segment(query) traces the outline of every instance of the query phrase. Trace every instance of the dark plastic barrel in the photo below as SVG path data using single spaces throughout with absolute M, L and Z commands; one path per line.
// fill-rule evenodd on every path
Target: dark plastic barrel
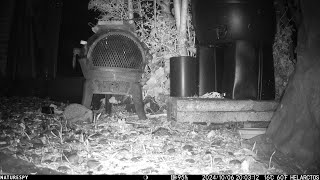
M 188 56 L 181 56 L 179 57 L 174 57 L 170 58 L 170 96 L 175 97 L 191 97 L 195 95 L 198 95 L 198 76 L 199 78 L 198 71 L 198 63 L 196 59 L 196 58 Z
M 273 41 L 273 38 L 275 30 L 275 11 L 273 5 L 273 0 L 192 0 L 192 15 L 197 39 L 199 44 L 206 45 L 227 41 L 241 40 L 252 41 Z
M 223 44 L 220 44 L 222 45 L 212 47 L 206 46 L 202 46 L 198 45 L 197 48 L 197 59 L 199 63 L 199 96 L 212 92 L 212 91 L 217 92 L 224 93 L 224 92 L 222 88 L 222 82 L 224 67 L 224 50 L 227 45 Z
M 199 95 L 209 92 L 215 91 L 221 93 L 226 93 L 226 98 L 235 99 L 247 99 L 270 100 L 274 99 L 274 84 L 272 48 L 275 32 L 275 11 L 273 5 L 273 0 L 192 0 L 192 15 L 197 41 L 197 56 L 199 63 Z

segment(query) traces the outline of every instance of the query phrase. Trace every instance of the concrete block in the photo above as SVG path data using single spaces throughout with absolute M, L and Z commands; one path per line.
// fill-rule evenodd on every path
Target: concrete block
M 172 98 L 171 102 L 176 103 L 177 109 L 179 111 L 274 111 L 277 107 L 278 103 L 274 101 L 265 101 L 243 100 L 238 100 L 216 99 L 212 99 L 192 98 Z
M 179 111 L 181 112 L 177 112 L 176 120 L 180 122 L 205 122 L 218 123 L 233 122 L 237 122 L 258 121 L 269 121 L 272 117 L 274 112 L 271 111 L 267 112 L 256 112 L 250 111 L 242 112 L 240 111 L 236 112 L 237 111 L 229 112 L 224 111 L 222 112 L 216 112 L 212 111 L 206 112 L 200 111 L 202 112 L 183 111 Z
M 168 119 L 174 119 L 181 122 L 206 122 L 219 123 L 230 122 L 263 121 L 270 121 L 278 105 L 277 101 L 266 101 L 244 100 L 215 99 L 191 98 L 180 98 L 170 97 L 167 106 L 168 104 L 167 114 L 168 112 Z

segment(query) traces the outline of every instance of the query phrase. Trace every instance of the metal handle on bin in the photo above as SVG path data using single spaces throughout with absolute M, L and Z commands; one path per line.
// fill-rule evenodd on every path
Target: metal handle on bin
M 221 25 L 215 28 L 216 32 L 216 35 L 218 40 L 221 39 L 225 39 L 227 34 L 227 25 Z
M 79 57 L 81 50 L 78 48 L 74 48 L 73 51 L 73 55 L 72 66 L 74 70 L 76 66 L 76 59 L 78 58 L 76 58 L 78 54 Z

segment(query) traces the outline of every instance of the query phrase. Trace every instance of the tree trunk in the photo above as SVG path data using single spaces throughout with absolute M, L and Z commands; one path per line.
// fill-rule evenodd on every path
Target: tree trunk
M 174 4 L 175 16 L 177 31 L 179 32 L 178 43 L 178 51 L 181 57 L 182 56 L 186 56 L 188 55 L 186 47 L 186 43 L 187 39 L 186 34 L 187 36 L 186 29 L 188 9 L 188 0 L 174 0 Z
M 180 16 L 181 12 L 180 14 L 181 10 L 181 0 L 174 0 L 174 15 L 175 17 L 177 30 L 181 29 L 180 28 Z
M 128 0 L 128 14 L 129 18 L 128 16 L 129 20 L 129 23 L 132 24 L 134 23 L 133 18 L 134 17 L 133 12 L 133 5 L 132 0 Z
M 282 100 L 278 108 L 273 117 L 266 133 L 267 136 L 270 137 L 277 149 L 288 156 L 292 157 L 300 163 L 305 170 L 316 165 L 318 169 L 320 166 L 320 22 L 318 18 L 320 17 L 320 12 L 318 9 L 320 5 L 320 1 L 314 0 L 302 0 L 300 1 L 302 12 L 302 23 L 299 28 L 298 33 L 297 62 L 296 69 L 292 77 L 290 78 L 289 83 Z
M 188 0 L 182 0 L 181 7 L 180 23 L 180 27 L 179 31 L 180 35 L 179 39 L 180 53 L 181 56 L 187 56 L 186 41 L 187 41 L 186 37 L 187 33 L 186 34 L 187 28 L 186 30 L 187 25 L 187 21 L 188 7 Z

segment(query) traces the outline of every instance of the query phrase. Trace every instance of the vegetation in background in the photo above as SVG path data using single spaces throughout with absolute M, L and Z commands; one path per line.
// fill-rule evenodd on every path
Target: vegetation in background
M 292 41 L 292 33 L 293 29 L 292 26 L 287 26 L 285 27 L 281 27 L 281 28 L 277 33 L 275 37 L 275 41 L 273 47 L 274 66 L 275 74 L 276 99 L 279 100 L 287 85 L 289 80 L 290 75 L 291 75 L 294 70 L 295 66 L 295 61 L 296 61 L 292 55 L 291 51 L 292 51 L 291 47 Z
M 294 4 L 286 3 L 281 1 L 276 3 L 277 13 L 278 16 L 277 21 L 277 33 L 275 34 L 275 38 L 273 46 L 274 71 L 275 77 L 275 88 L 276 86 L 275 92 L 276 92 L 275 96 L 276 100 L 280 100 L 281 97 L 288 83 L 290 75 L 292 74 L 295 68 L 296 60 L 294 55 L 295 51 L 295 46 L 293 40 L 295 29 L 293 25 L 294 17 L 290 18 L 289 9 Z
M 147 45 L 153 58 L 147 65 L 141 81 L 143 85 L 143 95 L 145 99 L 148 96 L 153 98 L 159 106 L 165 105 L 166 98 L 164 98 L 170 94 L 170 82 L 169 78 L 170 66 L 169 59 L 172 57 L 181 55 L 180 48 L 178 47 L 185 46 L 186 54 L 183 55 L 195 56 L 195 35 L 191 20 L 191 6 L 187 6 L 187 13 L 185 27 L 186 31 L 184 35 L 186 41 L 181 41 L 181 36 L 178 30 L 174 14 L 173 1 L 171 0 L 91 0 L 88 5 L 88 9 L 97 11 L 101 14 L 98 18 L 99 21 L 109 21 L 116 20 L 133 21 L 136 26 L 136 33 L 140 40 Z M 128 10 L 128 2 L 133 9 Z M 133 14 L 133 18 L 130 18 L 130 13 Z

